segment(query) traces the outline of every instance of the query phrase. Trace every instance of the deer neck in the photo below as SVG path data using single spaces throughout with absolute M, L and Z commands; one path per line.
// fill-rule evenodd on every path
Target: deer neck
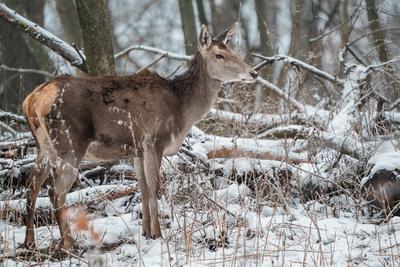
M 206 64 L 201 55 L 198 51 L 191 62 L 187 71 L 180 75 L 175 77 L 173 81 L 175 89 L 180 99 L 182 118 L 184 119 L 185 129 L 189 124 L 189 127 L 201 120 L 207 113 L 215 101 L 222 83 L 221 81 L 212 78 L 207 74 Z

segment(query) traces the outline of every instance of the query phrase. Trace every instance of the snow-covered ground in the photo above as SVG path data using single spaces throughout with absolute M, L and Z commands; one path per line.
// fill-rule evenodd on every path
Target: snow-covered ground
M 394 217 L 387 223 L 379 225 L 368 222 L 367 218 L 357 215 L 352 201 L 341 195 L 332 199 L 328 205 L 313 201 L 302 204 L 296 199 L 288 199 L 288 204 L 285 208 L 262 205 L 256 210 L 256 201 L 248 188 L 234 183 L 221 189 L 207 192 L 210 202 L 204 210 L 191 206 L 192 202 L 203 201 L 198 199 L 192 199 L 197 193 L 185 195 L 188 202 L 171 204 L 164 198 L 160 203 L 165 223 L 163 229 L 163 239 L 147 240 L 141 236 L 140 223 L 138 212 L 140 204 L 134 204 L 132 211 L 126 212 L 126 199 L 100 204 L 106 211 L 98 211 L 90 215 L 90 231 L 73 231 L 78 242 L 86 248 L 95 247 L 86 251 L 81 255 L 68 256 L 62 263 L 66 266 L 100 262 L 105 263 L 91 266 L 314 266 L 399 266 L 400 217 Z M 14 249 L 23 242 L 25 228 L 19 225 L 14 225 L 1 221 L 0 227 L 4 260 L 3 266 L 17 266 L 17 259 L 12 257 L 19 250 Z M 40 227 L 36 230 L 37 242 L 41 248 L 45 248 L 59 238 L 58 226 L 54 225 Z M 42 263 L 47 266 L 60 266 L 59 262 L 49 259 Z M 96 232 L 100 237 L 99 245 L 90 232 Z M 21 258 L 18 264 L 24 265 L 30 260 Z
M 73 235 L 80 247 L 72 254 L 63 257 L 47 255 L 48 248 L 53 246 L 60 238 L 57 223 L 39 227 L 35 231 L 39 250 L 30 254 L 20 247 L 25 237 L 25 227 L 17 219 L 14 223 L 6 209 L 24 212 L 25 201 L 10 201 L 8 206 L 1 206 L 3 215 L 0 221 L 0 246 L 2 266 L 20 266 L 40 264 L 47 266 L 139 266 L 400 266 L 400 217 L 394 217 L 385 223 L 378 224 L 371 220 L 352 196 L 344 192 L 335 196 L 323 197 L 318 201 L 300 201 L 301 192 L 287 192 L 279 184 L 267 182 L 273 168 L 283 168 L 292 173 L 292 188 L 305 175 L 305 171 L 297 171 L 298 167 L 282 166 L 282 162 L 267 160 L 253 160 L 246 158 L 223 160 L 209 160 L 211 172 L 206 174 L 198 167 L 184 173 L 179 166 L 187 160 L 183 155 L 166 158 L 163 163 L 164 187 L 159 202 L 163 239 L 148 240 L 141 236 L 140 192 L 112 201 L 95 201 L 96 197 L 114 190 L 137 186 L 134 180 L 113 181 L 110 185 L 100 185 L 69 194 L 68 202 L 75 205 L 68 213 Z M 231 178 L 245 175 L 250 173 L 263 174 L 261 184 L 269 184 L 269 191 L 255 189 L 250 185 L 240 184 Z M 49 207 L 48 198 L 42 197 L 38 202 L 39 209 Z M 198 155 L 206 154 L 207 142 L 195 150 Z M 113 167 L 114 171 L 127 170 L 127 164 Z M 80 201 L 84 203 L 90 198 L 90 205 L 77 205 Z M 82 227 L 82 220 L 88 223 L 87 227 Z

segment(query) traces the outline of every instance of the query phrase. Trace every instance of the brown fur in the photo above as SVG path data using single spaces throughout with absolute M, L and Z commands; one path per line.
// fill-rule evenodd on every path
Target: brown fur
M 82 78 L 66 76 L 59 77 L 35 89 L 24 101 L 24 111 L 38 144 L 39 149 L 35 167 L 27 183 L 29 190 L 27 201 L 27 229 L 25 245 L 29 247 L 34 246 L 33 224 L 34 206 L 40 188 L 46 179 L 50 185 L 49 195 L 54 207 L 62 238 L 61 242 L 64 249 L 69 249 L 72 243 L 67 222 L 63 215 L 65 211 L 65 198 L 78 174 L 77 169 L 82 159 L 101 160 L 113 160 L 122 158 L 133 159 L 142 194 L 143 218 L 142 222 L 143 234 L 153 238 L 161 236 L 158 217 L 157 194 L 159 190 L 159 172 L 162 156 L 177 153 L 189 129 L 206 114 L 216 97 L 222 82 L 233 80 L 253 80 L 257 74 L 236 56 L 233 51 L 226 47 L 221 51 L 217 51 L 216 45 L 210 45 L 208 31 L 203 27 L 201 35 L 201 45 L 189 67 L 188 71 L 172 79 L 166 79 L 146 70 L 131 76 Z M 224 53 L 226 59 L 216 59 L 216 53 Z

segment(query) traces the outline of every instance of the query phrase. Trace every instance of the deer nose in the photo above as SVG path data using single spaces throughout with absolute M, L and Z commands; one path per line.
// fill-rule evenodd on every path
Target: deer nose
M 258 77 L 258 73 L 256 72 L 250 72 L 251 77 L 255 79 Z

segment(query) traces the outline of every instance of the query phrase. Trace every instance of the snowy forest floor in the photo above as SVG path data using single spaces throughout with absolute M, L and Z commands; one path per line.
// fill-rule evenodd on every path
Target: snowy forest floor
M 66 215 L 70 221 L 73 236 L 79 247 L 72 253 L 59 251 L 55 248 L 60 237 L 58 227 L 52 215 L 50 201 L 44 188 L 37 204 L 38 214 L 36 221 L 38 226 L 35 231 L 38 249 L 30 251 L 21 248 L 25 235 L 23 216 L 26 203 L 21 189 L 3 191 L 0 195 L 0 207 L 2 218 L 0 222 L 0 260 L 3 266 L 43 265 L 48 266 L 78 266 L 82 265 L 99 266 L 398 266 L 400 262 L 399 242 L 400 238 L 400 217 L 391 217 L 385 221 L 371 216 L 355 192 L 350 190 L 324 191 L 310 199 L 303 182 L 310 173 L 309 163 L 293 164 L 280 161 L 244 158 L 224 159 L 207 159 L 207 151 L 211 149 L 211 144 L 224 143 L 223 147 L 228 147 L 233 138 L 222 138 L 211 141 L 211 137 L 195 131 L 186 143 L 186 147 L 191 153 L 164 158 L 162 169 L 163 184 L 159 204 L 163 239 L 148 240 L 141 235 L 141 210 L 140 195 L 132 166 L 123 162 L 105 168 L 105 173 L 90 180 L 84 171 L 79 183 L 68 196 L 67 201 L 71 207 Z M 259 148 L 266 147 L 279 151 L 282 140 L 259 140 Z M 287 139 L 283 142 L 292 144 L 289 151 L 300 146 L 296 140 Z M 115 192 L 116 196 L 107 198 Z

